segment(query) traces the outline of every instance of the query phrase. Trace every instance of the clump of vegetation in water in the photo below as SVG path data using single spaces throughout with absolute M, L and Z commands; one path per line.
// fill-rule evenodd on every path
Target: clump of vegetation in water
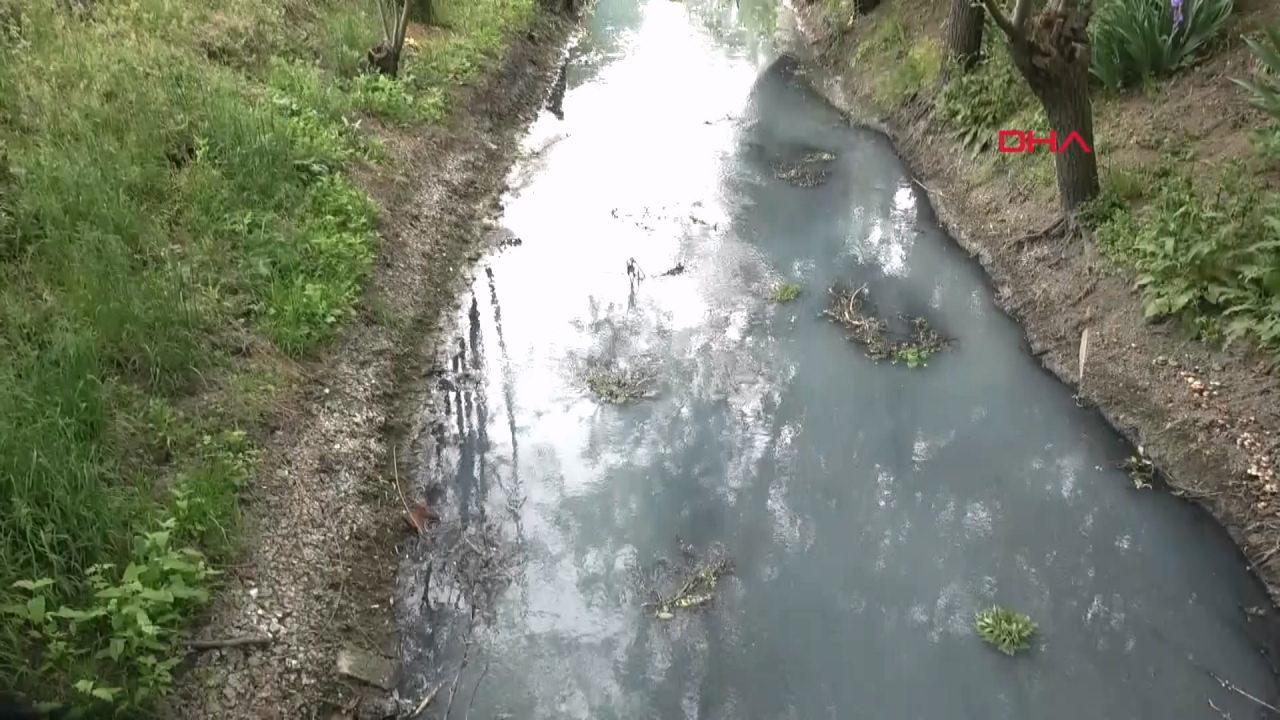
M 1138 453 L 1129 457 L 1121 464 L 1121 468 L 1127 472 L 1134 485 L 1135 489 L 1151 489 L 1155 474 L 1155 468 L 1153 462 L 1144 454 L 1143 449 L 1139 446 Z
M 587 388 L 600 399 L 610 403 L 621 404 L 637 400 L 651 398 L 656 395 L 656 375 L 650 369 L 614 366 L 612 367 L 595 367 L 589 370 L 586 379 Z
M 799 160 L 775 160 L 772 165 L 774 176 L 779 179 L 797 187 L 810 188 L 822 185 L 829 179 L 831 172 L 831 164 L 835 159 L 835 154 L 823 151 L 815 151 L 804 154 Z
M 733 570 L 732 562 L 717 550 L 712 552 L 711 556 L 691 566 L 680 579 L 680 585 L 671 594 L 661 595 L 656 591 L 650 590 L 653 599 L 644 606 L 653 609 L 657 620 L 672 620 L 677 610 L 688 610 L 705 606 L 712 602 L 719 580 Z M 694 559 L 691 554 L 687 556 L 691 563 Z
M 1030 640 L 1037 630 L 1037 626 L 1027 615 L 1002 607 L 996 606 L 981 611 L 975 615 L 975 629 L 981 638 L 1010 657 L 1020 651 L 1030 649 Z
M 905 337 L 893 338 L 888 322 L 874 313 L 866 301 L 867 290 L 865 285 L 853 291 L 832 290 L 833 300 L 825 315 L 843 326 L 849 331 L 849 339 L 863 347 L 867 356 L 875 361 L 888 360 L 895 364 L 902 363 L 913 369 L 925 367 L 930 356 L 947 348 L 951 342 L 933 329 L 925 317 L 913 317 L 908 320 L 910 329 Z
M 770 293 L 770 299 L 775 302 L 782 303 L 794 301 L 801 294 L 802 288 L 800 284 L 792 282 L 784 282 L 774 287 Z
M 895 362 L 904 362 L 908 367 L 913 369 L 927 366 L 927 360 L 931 354 L 929 350 L 916 346 L 910 345 L 898 349 L 895 354 Z

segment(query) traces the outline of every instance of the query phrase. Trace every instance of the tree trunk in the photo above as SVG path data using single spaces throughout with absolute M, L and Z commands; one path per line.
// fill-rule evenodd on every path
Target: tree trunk
M 1099 191 L 1099 180 L 1094 145 L 1091 103 L 1088 88 L 1089 76 L 1086 65 L 1084 71 L 1063 79 L 1063 83 L 1040 96 L 1051 126 L 1055 130 L 1060 149 L 1074 131 L 1089 148 L 1088 152 L 1077 142 L 1073 141 L 1065 151 L 1055 154 L 1055 169 L 1061 207 L 1066 214 L 1071 214 L 1084 202 L 1096 196 Z
M 983 8 L 972 0 L 952 0 L 951 4 L 946 37 L 947 58 L 955 63 L 965 71 L 970 70 L 979 59 L 983 35 L 985 16 Z
M 384 43 L 380 43 L 368 51 L 367 60 L 372 67 L 382 74 L 394 78 L 398 76 L 399 53 L 389 47 Z
M 1055 4 L 1030 20 L 1030 26 L 1016 37 L 1009 37 L 1009 46 L 1014 63 L 1042 104 L 1060 147 L 1074 131 L 1088 147 L 1088 152 L 1074 140 L 1066 151 L 1055 154 L 1055 165 L 1061 208 L 1069 216 L 1084 202 L 1096 196 L 1100 188 L 1094 146 L 1091 105 L 1088 88 L 1090 56 L 1089 38 L 1086 30 L 1090 15 L 1088 4 L 1082 7 L 1072 0 L 1059 0 Z M 1045 129 L 1030 128 L 1041 136 Z

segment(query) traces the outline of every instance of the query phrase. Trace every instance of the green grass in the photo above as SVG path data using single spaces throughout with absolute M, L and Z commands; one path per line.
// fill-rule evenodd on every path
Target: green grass
M 769 294 L 769 298 L 774 302 L 781 303 L 789 302 L 793 301 L 799 297 L 803 289 L 799 283 L 791 282 L 783 282 L 772 288 Z
M 865 73 L 873 79 L 872 97 L 882 108 L 893 108 L 935 83 L 940 74 L 942 65 L 942 52 L 937 42 L 930 37 L 912 38 L 895 9 L 891 6 L 884 9 L 883 14 L 873 19 L 875 26 L 859 44 L 854 54 L 854 72 Z
M 9 500 L 0 516 L 0 605 L 26 607 L 34 598 L 15 582 L 49 579 L 38 589 L 48 607 L 88 608 L 98 584 L 124 581 L 113 572 L 92 567 L 137 559 L 136 539 L 169 523 L 173 541 L 216 557 L 236 547 L 237 492 L 252 474 L 251 437 L 280 383 L 269 360 L 241 360 L 237 351 L 247 343 L 298 358 L 316 351 L 352 316 L 376 250 L 376 206 L 347 174 L 354 163 L 382 159 L 381 146 L 359 129 L 364 116 L 400 126 L 442 119 L 456 90 L 499 58 L 505 36 L 531 19 L 532 0 L 443 0 L 440 10 L 448 29 L 431 30 L 411 48 L 399 83 L 362 73 L 363 53 L 380 38 L 373 3 L 225 0 L 198 3 L 140 0 L 95 3 L 88 14 L 73 14 L 61 4 L 0 1 L 0 494 Z M 120 688 L 110 704 L 148 701 L 168 683 L 164 677 L 143 693 L 135 653 L 111 654 L 112 627 L 89 623 L 66 635 L 59 653 L 50 652 L 52 636 L 7 620 L 0 631 L 0 673 L 37 697 L 68 697 L 73 683 L 92 678 L 96 688 Z M 169 629 L 176 634 L 198 602 L 176 608 Z

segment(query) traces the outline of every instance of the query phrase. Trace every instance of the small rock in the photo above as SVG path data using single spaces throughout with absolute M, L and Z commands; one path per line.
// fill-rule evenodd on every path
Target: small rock
M 337 670 L 339 674 L 349 677 L 386 690 L 391 690 L 395 685 L 396 667 L 390 660 L 352 647 L 344 647 L 339 651 L 337 659 Z
M 357 709 L 357 720 L 393 720 L 398 717 L 400 708 L 393 698 L 386 696 L 372 696 L 363 698 Z

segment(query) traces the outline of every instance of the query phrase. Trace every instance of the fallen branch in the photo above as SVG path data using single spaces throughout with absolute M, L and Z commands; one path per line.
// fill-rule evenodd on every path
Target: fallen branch
M 221 649 L 246 646 L 255 646 L 266 645 L 274 642 L 274 638 L 267 636 L 243 636 L 233 638 L 202 640 L 193 640 L 189 642 L 189 649 L 196 650 Z
M 1225 679 L 1210 671 L 1209 674 L 1224 688 L 1236 693 L 1260 706 L 1265 708 L 1280 716 L 1280 709 L 1266 702 L 1243 690 L 1230 681 Z
M 489 661 L 486 661 L 484 668 L 474 687 L 466 710 L 464 714 L 464 720 L 468 720 L 470 711 L 476 698 L 480 686 L 488 672 L 490 667 Z
M 465 644 L 463 656 L 457 672 L 450 688 L 448 702 L 444 714 L 441 716 L 443 720 L 447 720 L 450 714 L 457 690 L 459 681 L 461 674 L 468 664 L 473 630 L 469 626 L 467 639 Z
M 419 716 L 433 700 L 443 686 L 445 682 L 440 682 L 421 700 L 409 716 L 410 720 Z

